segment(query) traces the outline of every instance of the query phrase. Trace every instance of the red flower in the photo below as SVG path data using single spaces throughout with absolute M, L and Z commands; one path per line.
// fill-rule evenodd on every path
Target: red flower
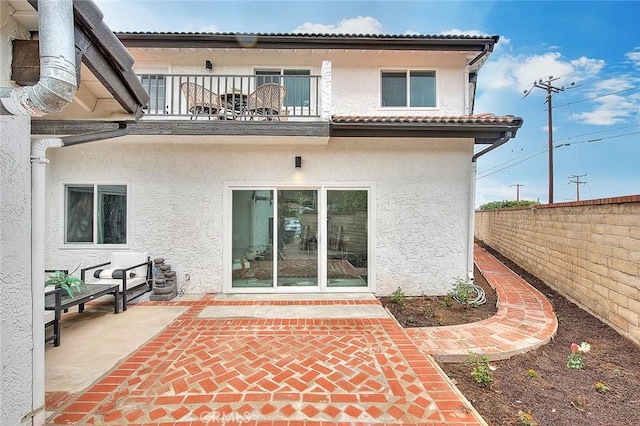
M 579 345 L 578 345 L 574 343 L 572 343 L 571 346 L 571 351 L 575 353 L 579 351 Z

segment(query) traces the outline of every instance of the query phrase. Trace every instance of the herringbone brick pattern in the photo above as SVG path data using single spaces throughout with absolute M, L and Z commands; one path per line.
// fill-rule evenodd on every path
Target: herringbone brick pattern
M 431 359 L 421 354 L 393 319 L 206 319 L 198 316 L 204 306 L 215 301 L 210 300 L 205 303 L 197 302 L 188 311 L 84 393 L 71 398 L 52 419 L 52 424 L 208 424 L 312 425 L 329 424 L 448 424 L 473 425 L 482 424 L 468 404 L 445 379 Z

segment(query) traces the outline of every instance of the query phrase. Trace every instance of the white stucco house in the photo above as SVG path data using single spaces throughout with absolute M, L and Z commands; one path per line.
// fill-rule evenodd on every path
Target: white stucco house
M 42 424 L 44 399 L 43 368 L 42 295 L 39 291 L 45 268 L 76 268 L 107 261 L 113 251 L 143 251 L 166 260 L 178 272 L 179 286 L 186 292 L 240 293 L 367 292 L 385 296 L 399 287 L 409 295 L 446 293 L 457 280 L 472 277 L 473 214 L 476 158 L 513 138 L 523 122 L 519 117 L 474 113 L 475 90 L 480 68 L 489 56 L 499 37 L 406 35 L 170 33 L 112 33 L 104 23 L 99 9 L 88 0 L 2 0 L 0 34 L 1 161 L 0 188 L 0 274 L 5 291 L 2 300 L 2 388 L 0 414 L 12 424 Z M 57 87 L 48 101 L 38 101 L 41 85 Z M 48 31 L 38 26 L 38 14 L 53 18 Z M 61 24 L 58 11 L 72 9 L 73 18 Z
M 118 38 L 135 59 L 134 69 L 151 97 L 142 117 L 124 137 L 49 150 L 46 177 L 46 262 L 48 267 L 91 265 L 107 259 L 113 250 L 142 250 L 168 261 L 178 273 L 179 285 L 185 292 L 370 292 L 385 296 L 400 287 L 408 294 L 445 294 L 457 280 L 472 277 L 472 254 L 475 145 L 487 145 L 490 149 L 513 137 L 523 121 L 513 116 L 473 115 L 477 75 L 499 37 L 387 35 L 177 33 L 117 33 Z M 97 102 L 93 108 L 78 104 L 33 122 L 32 133 L 44 137 L 113 130 L 119 114 L 116 102 Z M 261 109 L 260 87 L 276 88 L 275 104 Z M 292 219 L 301 226 L 294 235 L 285 228 Z

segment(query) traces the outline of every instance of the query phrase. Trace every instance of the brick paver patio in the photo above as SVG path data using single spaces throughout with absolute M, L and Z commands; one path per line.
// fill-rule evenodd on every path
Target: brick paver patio
M 209 296 L 205 301 L 193 302 L 191 308 L 157 336 L 128 357 L 125 361 L 83 393 L 75 396 L 49 395 L 49 404 L 55 405 L 54 397 L 62 398 L 61 409 L 52 419 L 50 424 L 210 424 L 319 425 L 324 423 L 399 424 L 443 424 L 476 425 L 483 424 L 471 407 L 444 376 L 431 358 L 423 355 L 393 319 L 207 319 L 199 315 L 206 305 L 222 303 Z M 371 304 L 368 299 L 344 304 Z
M 543 296 L 485 251 L 476 246 L 475 262 L 498 292 L 499 310 L 494 317 L 478 323 L 459 326 L 404 330 L 391 317 L 369 318 L 314 319 L 214 318 L 206 317 L 209 307 L 279 305 L 344 306 L 380 304 L 377 300 L 345 300 L 333 295 L 331 300 L 285 300 L 233 301 L 209 295 L 198 301 L 144 302 L 137 306 L 170 304 L 188 306 L 188 310 L 87 389 L 77 394 L 62 392 L 47 392 L 47 411 L 55 411 L 48 424 L 240 425 L 327 425 L 331 424 L 478 425 L 486 424 L 440 369 L 429 354 L 454 360 L 467 357 L 469 351 L 490 354 L 495 358 L 524 351 L 544 343 L 554 335 L 558 325 L 550 305 Z

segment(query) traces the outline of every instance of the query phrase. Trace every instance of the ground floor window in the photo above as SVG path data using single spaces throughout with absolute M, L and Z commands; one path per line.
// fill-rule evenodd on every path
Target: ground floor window
M 335 188 L 331 187 L 305 188 L 258 188 L 230 188 L 230 226 L 231 230 L 229 263 L 231 267 L 231 289 L 288 289 L 311 290 L 369 288 L 370 235 L 369 231 L 370 211 L 370 187 Z
M 114 244 L 127 244 L 127 185 L 65 185 L 65 243 Z

